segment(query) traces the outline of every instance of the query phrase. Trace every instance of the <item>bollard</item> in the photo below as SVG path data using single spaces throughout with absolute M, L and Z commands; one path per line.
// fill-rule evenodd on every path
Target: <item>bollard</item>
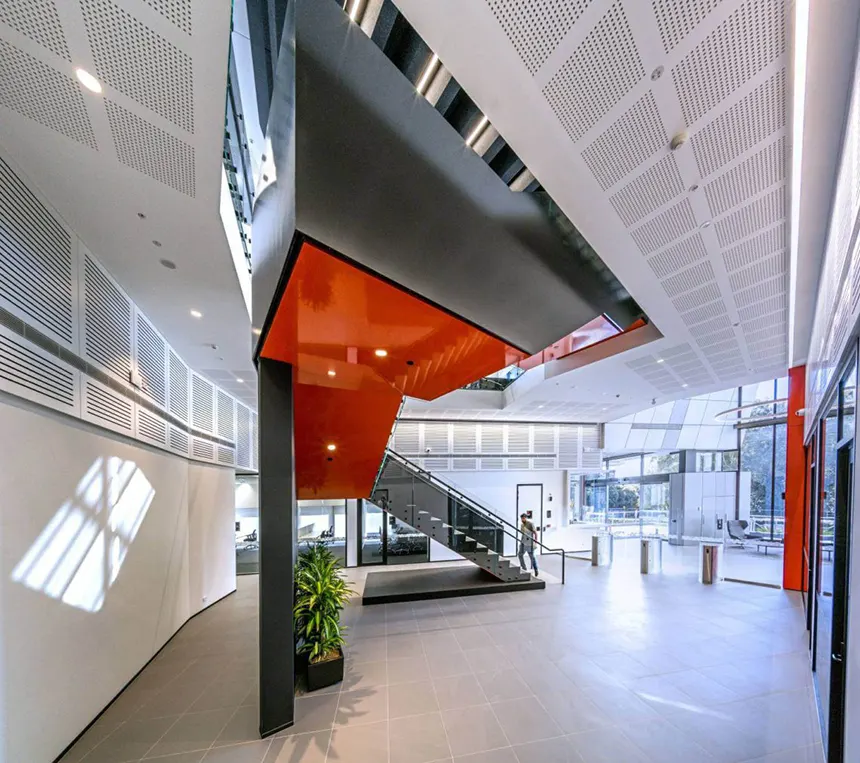
M 720 562 L 722 554 L 722 544 L 709 542 L 701 542 L 699 553 L 699 582 L 706 585 L 712 585 L 718 583 L 720 579 Z
M 611 533 L 602 532 L 592 536 L 592 558 L 591 560 L 592 566 L 607 566 L 612 563 L 613 555 L 613 547 L 614 541 Z
M 660 538 L 644 538 L 640 540 L 640 572 L 643 574 L 652 574 L 662 572 L 662 542 Z

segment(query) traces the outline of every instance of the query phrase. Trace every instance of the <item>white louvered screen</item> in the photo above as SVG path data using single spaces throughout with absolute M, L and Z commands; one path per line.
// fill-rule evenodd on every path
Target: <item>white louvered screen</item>
M 168 446 L 169 428 L 170 426 L 166 420 L 159 416 L 136 404 L 136 435 L 138 439 L 145 441 L 163 448 Z
M 531 427 L 526 424 L 509 424 L 505 426 L 507 437 L 506 451 L 509 455 L 518 453 L 527 454 L 531 451 Z M 528 456 L 524 456 L 519 458 L 511 457 L 507 459 L 506 467 L 510 470 L 528 470 L 530 465 Z
M 477 425 L 470 423 L 453 423 L 452 428 L 452 451 L 455 455 L 460 454 L 467 454 L 472 455 L 477 453 Z M 453 470 L 477 470 L 477 458 L 454 457 L 452 461 Z
M 82 418 L 87 421 L 128 436 L 134 436 L 135 432 L 134 409 L 134 404 L 125 396 L 93 379 L 85 378 L 83 381 Z
M 214 386 L 207 380 L 192 371 L 191 376 L 191 426 L 196 429 L 209 434 L 214 434 Z
M 250 420 L 251 422 L 251 468 L 255 470 L 259 470 L 259 444 L 258 421 L 258 417 L 255 412 L 251 412 Z
M 167 409 L 167 346 L 166 342 L 142 313 L 135 311 L 135 323 L 136 327 L 135 344 L 135 354 L 137 365 L 137 369 L 141 376 L 143 384 L 141 391 L 162 409 Z
M 171 424 L 169 430 L 169 435 L 168 446 L 170 450 L 186 457 L 189 455 L 189 435 L 184 431 Z
M 251 435 L 251 410 L 241 403 L 237 403 L 236 410 L 237 431 L 236 444 L 236 462 L 237 466 L 251 469 L 252 456 Z
M 121 381 L 128 383 L 132 366 L 132 303 L 90 253 L 82 248 L 83 287 L 83 329 L 82 348 L 86 358 Z
M 562 426 L 559 429 L 558 464 L 559 468 L 571 470 L 577 469 L 580 465 L 580 427 Z
M 0 390 L 65 413 L 77 416 L 80 410 L 80 377 L 77 371 L 17 334 L 0 325 Z
M 406 455 L 411 455 L 418 454 L 420 446 L 419 437 L 420 436 L 419 423 L 415 421 L 399 421 L 394 430 L 392 445 L 392 449 L 397 452 Z
M 171 348 L 169 352 L 168 409 L 170 413 L 184 423 L 189 423 L 189 397 L 190 375 L 188 367 Z
M 71 350 L 76 349 L 77 341 L 74 316 L 77 309 L 77 299 L 71 235 L 51 212 L 27 187 L 8 165 L 0 159 L 0 305 Z
M 215 450 L 216 446 L 213 442 L 191 435 L 191 457 L 196 460 L 211 461 L 215 460 Z
M 429 422 L 422 424 L 423 434 L 423 445 L 422 452 L 429 455 L 421 460 L 421 465 L 425 468 L 431 470 L 448 470 L 450 466 L 450 460 L 447 456 L 450 450 L 449 441 L 449 427 L 448 423 Z M 437 456 L 432 456 L 428 454 L 440 454 Z
M 221 446 L 219 445 L 217 449 L 217 460 L 219 464 L 230 466 L 234 466 L 234 457 L 235 453 L 234 449 L 226 446 Z
M 217 422 L 218 436 L 231 442 L 235 441 L 235 401 L 231 396 L 219 389 L 216 391 L 217 411 Z
M 532 469 L 556 469 L 556 459 L 553 457 L 548 457 L 546 458 L 532 458 Z

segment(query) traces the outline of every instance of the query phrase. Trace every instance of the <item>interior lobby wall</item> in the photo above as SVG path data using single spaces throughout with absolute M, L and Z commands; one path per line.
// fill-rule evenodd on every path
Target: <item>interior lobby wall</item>
M 51 763 L 190 617 L 235 589 L 234 516 L 234 470 L 202 465 L 116 437 L 52 412 L 37 410 L 11 399 L 0 400 L 0 496 L 0 608 L 0 723 L 0 760 Z
M 480 471 L 436 472 L 439 478 L 464 491 L 468 495 L 474 495 L 484 506 L 509 523 L 518 524 L 517 509 L 517 485 L 538 484 L 543 486 L 544 525 L 551 524 L 556 528 L 563 513 L 566 497 L 566 470 L 524 470 L 485 472 Z M 512 538 L 506 538 L 506 553 L 512 552 L 515 542 Z M 548 510 L 552 512 L 551 517 L 547 517 Z

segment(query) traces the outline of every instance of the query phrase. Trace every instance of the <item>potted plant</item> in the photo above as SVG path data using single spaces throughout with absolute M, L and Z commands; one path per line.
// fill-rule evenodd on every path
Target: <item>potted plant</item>
M 340 573 L 340 563 L 323 541 L 308 545 L 299 555 L 295 571 L 296 598 L 294 609 L 294 620 L 298 654 L 307 657 L 306 677 L 308 690 L 312 691 L 338 682 L 343 679 L 344 665 L 343 648 L 345 641 L 343 636 L 344 630 L 340 624 L 340 614 L 352 591 Z

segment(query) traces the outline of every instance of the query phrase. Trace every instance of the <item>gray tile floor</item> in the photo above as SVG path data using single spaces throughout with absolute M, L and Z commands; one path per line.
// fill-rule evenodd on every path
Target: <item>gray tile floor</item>
M 811 692 L 802 609 L 795 594 L 729 583 L 709 588 L 681 577 L 628 575 L 571 563 L 566 586 L 552 585 L 541 591 L 373 607 L 350 606 L 346 612 L 350 642 L 344 683 L 329 690 L 297 698 L 297 724 L 275 739 L 256 739 L 256 576 L 241 576 L 237 593 L 190 622 L 61 763 L 115 763 L 156 760 L 172 763 L 451 763 L 822 763 L 818 723 Z

